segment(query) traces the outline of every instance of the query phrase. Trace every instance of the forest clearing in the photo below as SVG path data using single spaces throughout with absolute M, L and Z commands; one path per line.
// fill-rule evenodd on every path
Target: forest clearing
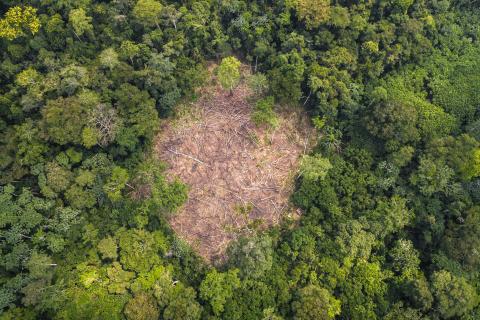
M 223 255 L 229 242 L 240 234 L 251 232 L 252 228 L 267 227 L 278 223 L 284 215 L 297 216 L 299 211 L 290 208 L 289 199 L 297 172 L 299 157 L 308 151 L 314 135 L 306 115 L 298 110 L 281 112 L 278 127 L 270 128 L 255 125 L 251 120 L 252 104 L 255 96 L 244 81 L 231 93 L 221 88 L 212 78 L 211 84 L 201 89 L 197 101 L 184 106 L 184 112 L 174 121 L 166 122 L 156 140 L 155 151 L 159 159 L 168 163 L 167 176 L 177 177 L 189 186 L 189 196 L 185 205 L 171 220 L 172 227 L 179 235 L 190 243 L 206 260 L 212 260 Z M 248 67 L 243 67 L 244 78 L 249 75 Z

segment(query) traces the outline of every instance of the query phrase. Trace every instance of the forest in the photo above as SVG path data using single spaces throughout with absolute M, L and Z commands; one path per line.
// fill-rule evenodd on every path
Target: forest
M 0 0 L 0 320 L 112 320 L 378 320 L 480 320 L 480 0 Z M 298 169 L 286 169 L 278 174 L 294 176 L 286 211 L 299 213 L 262 226 L 262 219 L 247 219 L 259 207 L 247 202 L 235 209 L 247 220 L 220 254 L 207 257 L 170 223 L 186 212 L 194 216 L 187 173 L 183 179 L 172 174 L 168 165 L 153 156 L 158 137 L 185 112 L 184 105 L 197 106 L 202 100 L 202 90 L 212 84 L 227 104 L 248 89 L 252 123 L 270 132 L 281 126 L 283 112 L 305 113 L 312 143 L 299 147 Z M 160 149 L 198 167 L 206 166 L 204 159 L 178 150 Z M 233 101 L 225 114 L 235 112 Z M 271 143 L 272 151 L 283 145 Z

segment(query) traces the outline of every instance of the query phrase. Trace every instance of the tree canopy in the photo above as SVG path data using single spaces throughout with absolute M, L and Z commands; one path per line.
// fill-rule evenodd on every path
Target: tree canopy
M 480 26 L 479 0 L 398 0 L 370 1 L 296 0 L 274 1 L 252 0 L 196 1 L 134 0 L 101 1 L 97 0 L 3 0 L 0 7 L 0 319 L 158 319 L 177 320 L 224 319 L 233 320 L 330 319 L 347 320 L 404 319 L 480 319 Z M 293 118 L 283 123 L 283 113 L 298 113 L 308 138 L 299 148 L 298 168 L 279 192 L 290 192 L 290 203 L 277 211 L 286 213 L 268 229 L 256 217 L 256 204 L 242 200 L 241 212 L 232 219 L 246 219 L 250 223 L 237 230 L 228 225 L 214 225 L 230 233 L 227 252 L 207 262 L 195 251 L 197 245 L 179 237 L 169 223 L 189 199 L 192 188 L 171 174 L 167 165 L 153 155 L 155 137 L 164 133 L 166 121 L 181 129 L 178 119 L 190 102 L 198 99 L 211 74 L 225 104 L 236 103 L 242 89 L 251 93 L 245 104 L 252 125 L 275 136 L 279 127 L 292 125 Z M 269 144 L 251 134 L 249 144 Z M 256 159 L 258 167 L 278 165 Z M 263 195 L 262 187 L 250 186 L 252 191 Z M 281 137 L 295 142 L 299 138 L 292 134 Z M 193 123 L 198 110 L 187 111 Z M 208 165 L 223 166 L 222 158 Z

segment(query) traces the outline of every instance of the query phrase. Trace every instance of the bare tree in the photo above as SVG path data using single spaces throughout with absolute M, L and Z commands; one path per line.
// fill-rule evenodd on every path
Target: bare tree
M 117 114 L 116 110 L 111 106 L 107 104 L 99 104 L 90 112 L 89 117 L 89 122 L 92 127 L 96 128 L 99 134 L 98 141 L 99 145 L 106 146 L 114 140 L 118 131 L 121 126 L 121 121 Z

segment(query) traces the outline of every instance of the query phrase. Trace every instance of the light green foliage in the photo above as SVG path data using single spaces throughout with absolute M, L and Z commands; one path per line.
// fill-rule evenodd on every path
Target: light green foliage
M 225 303 L 233 294 L 234 290 L 240 286 L 240 281 L 237 275 L 239 270 L 234 269 L 224 273 L 219 273 L 214 269 L 206 275 L 200 286 L 200 297 L 209 302 L 215 315 L 219 315 L 223 312 Z
M 367 41 L 361 46 L 370 53 L 378 53 L 379 49 L 379 46 L 377 42 L 371 41 Z
M 138 0 L 133 9 L 133 14 L 136 19 L 142 24 L 146 26 L 157 26 L 159 29 L 159 22 L 161 13 L 163 7 L 160 1 L 154 0 Z
M 46 164 L 45 168 L 48 186 L 54 191 L 58 193 L 58 192 L 65 191 L 69 186 L 73 178 L 72 172 L 66 168 L 63 167 L 56 162 L 51 162 Z
M 273 308 L 268 308 L 263 311 L 263 316 L 262 320 L 283 320 L 283 318 L 275 314 L 275 313 Z
M 69 12 L 69 22 L 73 28 L 76 35 L 80 37 L 81 36 L 86 33 L 88 34 L 89 33 L 93 32 L 92 17 L 88 16 L 83 8 L 77 8 L 79 9 L 74 9 Z
M 478 295 L 475 290 L 464 278 L 453 275 L 447 271 L 443 270 L 433 273 L 432 286 L 438 311 L 443 318 L 447 319 L 463 315 L 477 306 L 480 300 Z
M 88 127 L 84 127 L 82 131 L 82 145 L 86 147 L 88 149 L 98 144 L 98 138 L 99 134 L 97 130 L 93 128 Z
M 363 225 L 359 221 L 353 220 L 345 224 L 340 225 L 339 228 L 338 235 L 335 239 L 338 245 L 340 250 L 347 256 L 353 258 L 357 258 L 363 260 L 367 260 L 371 255 L 372 250 L 378 245 L 374 234 L 365 230 L 367 228 Z
M 217 76 L 220 83 L 223 88 L 232 92 L 233 90 L 238 84 L 240 80 L 240 69 L 241 63 L 237 58 L 232 56 L 233 57 L 229 57 L 222 59 L 222 60 L 216 71 Z
M 99 57 L 100 65 L 105 68 L 107 68 L 111 70 L 116 67 L 119 64 L 118 55 L 114 48 L 107 48 L 100 53 Z
M 77 163 L 81 162 L 83 156 L 82 152 L 77 150 L 73 148 L 69 148 L 68 150 L 67 148 L 66 154 L 68 157 L 70 161 L 70 163 L 75 164 L 79 164 Z
M 79 264 L 81 265 L 77 266 L 78 276 L 79 283 L 85 288 L 87 289 L 91 287 L 95 282 L 99 280 L 100 276 L 99 271 L 96 267 L 92 266 L 88 266 L 85 264 Z
M 300 171 L 303 178 L 308 180 L 315 181 L 322 180 L 327 176 L 328 172 L 332 167 L 331 162 L 327 159 L 322 157 L 318 154 L 310 156 L 311 155 L 304 155 L 301 160 L 300 165 Z
M 299 290 L 298 299 L 292 304 L 295 314 L 295 319 L 302 320 L 309 320 L 313 319 L 324 320 L 330 320 L 335 318 L 335 316 L 339 315 L 341 310 L 341 302 L 335 298 L 325 289 L 315 285 L 310 285 Z
M 56 318 L 68 320 L 88 319 L 95 320 L 119 320 L 123 319 L 122 311 L 125 304 L 129 298 L 129 295 L 110 295 L 105 289 L 97 288 L 93 290 L 85 289 L 77 287 L 72 287 L 63 291 L 62 294 L 64 298 L 63 308 L 59 309 L 56 314 Z
M 379 263 L 371 263 L 363 261 L 359 261 L 352 267 L 350 276 L 347 281 L 342 287 L 343 295 L 342 302 L 342 309 L 349 319 L 355 320 L 370 319 L 377 319 L 375 312 L 375 307 L 379 299 L 381 300 L 387 288 L 385 281 L 386 275 L 382 273 L 382 270 Z
M 171 287 L 173 282 L 172 275 L 173 272 L 171 266 L 165 267 L 161 265 L 159 266 L 155 266 L 149 271 L 140 273 L 132 284 L 130 289 L 135 293 L 141 291 L 147 291 L 155 288 L 155 293 L 160 305 L 164 306 L 166 304 L 167 296 L 166 292 L 169 292 L 168 288 Z
M 252 121 L 258 126 L 262 125 L 266 125 L 271 128 L 276 128 L 279 121 L 275 112 L 273 109 L 274 105 L 274 96 L 269 96 L 256 102 L 254 109 L 251 115 Z
M 121 56 L 124 57 L 128 58 L 133 65 L 133 59 L 140 53 L 140 49 L 139 45 L 131 41 L 127 40 L 126 40 L 121 43 L 121 45 L 119 51 Z
M 130 230 L 120 229 L 117 234 L 120 251 L 120 261 L 125 269 L 140 272 L 147 272 L 155 265 L 159 264 L 161 260 L 160 255 L 166 252 L 167 249 L 165 240 L 162 234 L 158 231 L 153 233 L 143 230 L 132 229 Z
M 480 148 L 478 148 L 471 151 L 471 156 L 469 157 L 469 161 L 465 163 L 462 167 L 462 171 L 465 178 L 467 179 L 471 179 L 480 176 Z
M 96 194 L 92 192 L 92 191 L 77 184 L 73 184 L 64 194 L 66 199 L 71 206 L 75 208 L 80 209 L 91 208 L 97 203 Z
M 330 6 L 330 0 L 294 0 L 295 8 L 299 17 L 304 20 L 308 28 L 315 28 L 329 20 L 330 16 L 331 7 Z
M 442 76 L 435 77 L 430 85 L 433 92 L 433 101 L 450 113 L 456 116 L 461 121 L 465 120 L 469 122 L 474 120 L 475 108 L 480 101 L 479 73 L 480 65 L 478 61 L 479 49 L 476 48 L 452 63 L 446 64 L 445 60 L 440 60 L 440 72 Z
M 127 170 L 118 166 L 116 166 L 112 169 L 112 173 L 108 181 L 103 188 L 104 190 L 112 201 L 119 201 L 122 197 L 122 191 L 126 186 L 129 179 L 129 175 Z
M 330 10 L 330 19 L 329 24 L 333 25 L 333 26 L 341 28 L 347 28 L 350 23 L 350 16 L 349 11 L 347 8 L 339 6 L 332 6 Z
M 5 14 L 4 18 L 0 19 L 0 38 L 5 38 L 9 40 L 13 40 L 21 36 L 25 35 L 25 31 L 28 30 L 32 35 L 36 34 L 39 30 L 41 26 L 40 20 L 37 15 L 37 9 L 30 6 L 15 6 L 9 8 Z
M 252 91 L 254 95 L 258 96 L 262 96 L 263 94 L 267 93 L 269 89 L 269 85 L 267 77 L 264 74 L 260 73 L 256 73 L 251 75 L 247 78 L 247 82 L 249 87 Z
M 28 68 L 17 74 L 16 79 L 16 83 L 21 86 L 24 87 L 28 87 L 34 85 L 39 80 L 40 76 L 36 70 L 32 68 Z
M 410 162 L 413 156 L 414 152 L 415 151 L 413 147 L 409 146 L 404 146 L 399 150 L 392 155 L 392 160 L 393 164 L 399 167 L 403 167 Z
M 153 292 L 156 299 L 160 307 L 163 308 L 169 304 L 172 299 L 174 295 L 174 291 L 183 289 L 183 285 L 181 283 L 175 283 L 172 278 L 172 268 L 155 267 L 148 276 L 140 280 L 142 287 L 148 287 L 148 289 L 153 288 Z M 176 289 L 177 284 L 179 284 L 180 289 Z
M 118 254 L 117 252 L 118 248 L 117 244 L 116 239 L 111 237 L 108 237 L 103 239 L 97 244 L 97 248 L 103 259 L 109 259 L 116 260 Z
M 108 287 L 108 292 L 114 294 L 125 294 L 130 286 L 130 282 L 134 277 L 135 273 L 123 270 L 121 264 L 116 261 L 114 261 L 111 267 L 106 268 L 106 273 L 109 280 Z
M 457 125 L 455 118 L 439 107 L 430 103 L 410 89 L 403 83 L 404 79 L 396 79 L 391 80 L 387 88 L 376 88 L 374 94 L 374 108 L 369 120 L 367 127 L 371 132 L 379 137 L 389 141 L 388 142 L 391 146 L 401 145 L 402 143 L 415 142 L 422 138 L 427 140 L 444 136 L 450 133 Z M 387 90 L 381 95 L 381 90 Z

